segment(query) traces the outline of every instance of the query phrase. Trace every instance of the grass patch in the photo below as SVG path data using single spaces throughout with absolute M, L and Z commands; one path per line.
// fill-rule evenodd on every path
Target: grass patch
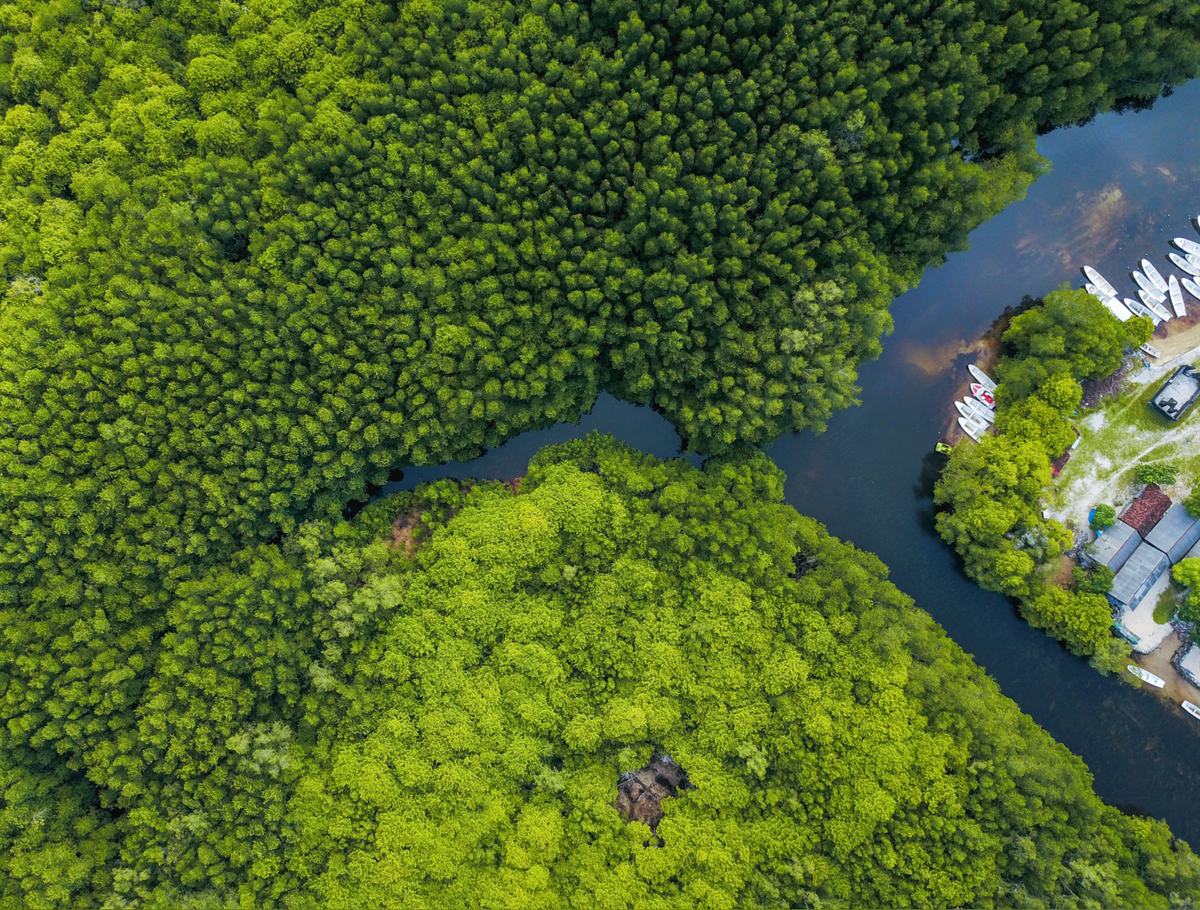
M 1153 618 L 1156 623 L 1165 624 L 1172 618 L 1181 602 L 1184 591 L 1176 582 L 1172 581 L 1160 595 L 1153 611 Z

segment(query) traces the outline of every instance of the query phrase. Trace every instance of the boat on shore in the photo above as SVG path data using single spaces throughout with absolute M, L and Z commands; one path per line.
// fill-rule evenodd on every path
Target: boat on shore
M 1143 343 L 1139 349 L 1145 353 L 1157 359 L 1162 356 L 1160 351 L 1147 343 Z
M 1148 259 L 1143 258 L 1140 262 L 1141 270 L 1150 280 L 1159 291 L 1165 294 L 1168 293 L 1168 284 L 1161 274 Z
M 959 417 L 958 422 L 965 433 L 976 442 L 980 442 L 980 438 L 986 431 L 986 425 Z
M 1185 700 L 1182 704 L 1185 711 L 1200 720 L 1200 707 L 1198 707 L 1189 701 Z
M 971 392 L 974 397 L 990 407 L 995 408 L 995 400 L 992 392 L 979 383 L 973 383 L 970 387 Z
M 1170 298 L 1175 314 L 1178 318 L 1186 318 L 1187 313 L 1185 304 L 1179 282 L 1175 275 L 1171 275 L 1169 279 L 1168 290 Z
M 1181 237 L 1175 237 L 1172 242 L 1176 247 L 1186 253 L 1196 255 L 1200 255 L 1200 243 Z
M 1171 313 L 1162 305 L 1162 301 L 1157 301 L 1150 295 L 1143 291 L 1139 291 L 1139 296 L 1146 308 L 1156 315 L 1160 321 L 1169 321 L 1171 317 Z
M 995 419 L 994 412 L 990 413 L 984 409 L 987 407 L 972 399 L 967 399 L 954 402 L 956 408 L 961 416 L 970 420 L 982 421 L 986 424 L 991 425 Z
M 967 368 L 972 377 L 991 392 L 995 391 L 997 384 L 990 376 L 975 364 L 969 364 Z
M 1094 284 L 1086 283 L 1085 289 L 1122 322 L 1128 321 L 1134 315 L 1128 311 L 1120 301 L 1103 293 Z
M 1115 298 L 1118 297 L 1118 292 L 1099 272 L 1089 265 L 1085 265 L 1081 269 L 1090 282 L 1096 286 L 1101 292 Z
M 1149 685 L 1162 689 L 1165 685 L 1165 681 L 1156 675 L 1145 669 L 1134 664 L 1128 664 L 1127 669 L 1131 674 L 1141 679 Z
M 1167 256 L 1174 265 L 1183 271 L 1193 276 L 1200 277 L 1200 267 L 1194 264 L 1184 257 L 1176 253 L 1171 253 Z
M 1130 298 L 1124 298 L 1123 303 L 1134 315 L 1150 317 L 1157 326 L 1162 320 L 1155 314 L 1140 303 Z
M 1152 280 L 1140 271 L 1135 270 L 1129 273 L 1145 295 L 1158 302 L 1160 302 L 1166 299 L 1165 287 L 1161 293 Z
M 1198 284 L 1190 278 L 1184 278 L 1181 282 L 1183 287 L 1190 295 L 1200 301 L 1200 284 Z

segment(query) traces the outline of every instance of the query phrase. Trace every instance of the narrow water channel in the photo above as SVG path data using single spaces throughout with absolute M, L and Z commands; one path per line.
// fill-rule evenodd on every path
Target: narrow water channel
M 970 346 L 1004 308 L 1068 282 L 1080 284 L 1079 265 L 1093 263 L 1123 292 L 1133 294 L 1126 274 L 1144 255 L 1161 266 L 1172 236 L 1199 238 L 1187 220 L 1200 213 L 1200 84 L 1197 80 L 1143 112 L 1105 115 L 1085 126 L 1056 131 L 1040 140 L 1039 149 L 1054 169 L 1031 188 L 1027 197 L 972 234 L 970 251 L 952 255 L 943 267 L 928 271 L 919 287 L 897 299 L 893 307 L 896 329 L 879 360 L 860 369 L 861 406 L 834 416 L 825 434 L 800 433 L 778 441 L 768 452 L 788 476 L 787 500 L 801 512 L 824 522 L 832 533 L 880 556 L 890 568 L 892 580 L 935 618 L 999 683 L 1006 695 L 1088 763 L 1100 795 L 1109 803 L 1167 820 L 1178 835 L 1200 849 L 1200 723 L 1150 694 L 1102 677 L 1049 638 L 1025 625 L 1007 599 L 982 591 L 962 574 L 957 558 L 933 530 L 932 484 L 943 461 L 931 450 L 953 418 L 950 401 L 965 379 Z M 598 429 L 662 458 L 678 454 L 679 438 L 664 417 L 604 396 L 578 426 L 566 424 L 524 435 L 472 462 L 410 469 L 386 493 L 445 476 L 510 478 L 523 474 L 528 460 L 541 447 Z

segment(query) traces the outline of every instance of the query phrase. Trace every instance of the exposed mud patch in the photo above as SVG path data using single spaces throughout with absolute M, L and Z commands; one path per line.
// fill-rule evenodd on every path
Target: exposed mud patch
M 679 790 L 689 788 L 687 773 L 667 755 L 656 755 L 645 768 L 622 774 L 618 784 L 618 795 L 615 807 L 627 820 L 644 822 L 654 831 L 664 815 L 661 806 L 663 800 L 676 795 Z

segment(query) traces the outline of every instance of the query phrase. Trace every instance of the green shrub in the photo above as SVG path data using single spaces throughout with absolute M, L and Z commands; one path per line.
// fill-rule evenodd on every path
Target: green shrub
M 1176 481 L 1178 473 L 1178 467 L 1171 463 L 1161 462 L 1140 465 L 1136 468 L 1135 477 L 1139 483 L 1171 484 Z
M 1085 570 L 1077 565 L 1072 571 L 1073 589 L 1080 593 L 1106 594 L 1111 590 L 1114 577 L 1113 571 L 1105 565 L 1096 564 L 1091 570 Z
M 1115 507 L 1103 503 L 1096 506 L 1090 521 L 1091 529 L 1099 531 L 1112 527 L 1116 522 L 1117 519 Z

